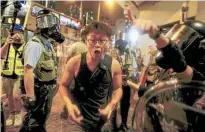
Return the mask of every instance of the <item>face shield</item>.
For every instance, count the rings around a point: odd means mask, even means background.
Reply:
[[[64,42],[65,38],[60,32],[59,20],[54,14],[50,13],[49,14],[45,14],[37,16],[36,20],[37,26],[37,28],[42,29],[44,35],[50,38],[51,38],[57,42],[60,43]]]
[[[166,35],[169,38],[179,46],[182,51],[185,51],[196,39],[201,38],[201,35],[193,29],[183,24],[177,24],[173,26]]]
[[[50,13],[46,15],[41,15],[36,18],[37,26],[38,28],[42,29],[46,28],[50,28],[54,26],[55,25],[59,25],[59,20],[54,14]]]

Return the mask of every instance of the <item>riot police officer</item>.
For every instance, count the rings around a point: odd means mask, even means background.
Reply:
[[[22,97],[24,103],[24,107],[27,111],[24,117],[23,125],[20,130],[20,132],[46,132],[45,125],[46,119],[48,118],[51,108],[53,94],[54,90],[54,86],[56,83],[56,65],[55,60],[54,51],[49,39],[52,39],[61,44],[64,40],[64,37],[60,34],[58,19],[54,14],[47,10],[42,10],[38,12],[36,20],[36,25],[37,27],[35,36],[28,41],[25,47],[23,56],[24,60],[24,80],[25,96]]]
[[[205,37],[205,23],[196,20],[192,21],[185,21],[184,23],[175,25],[166,35],[161,34],[159,29],[153,22],[141,20],[137,20],[132,23],[140,29],[149,34],[150,37],[154,39],[157,45],[157,48],[161,51],[161,55],[156,58],[156,64],[166,70],[170,69],[177,74],[173,75],[181,80],[183,80],[187,82],[191,82],[192,80],[197,81],[205,81]],[[190,112],[186,112],[187,117],[187,121],[191,124],[187,131],[204,131],[205,129],[201,122],[204,122],[204,116],[197,116]],[[188,96],[184,96],[188,91],[184,90],[177,93],[182,94],[183,100],[185,103],[191,106],[196,103],[196,102],[200,97],[200,95],[194,95],[195,91],[189,92]],[[139,88],[140,95],[143,95],[146,90],[145,88]],[[192,128],[190,127],[192,124]]]
[[[196,20],[194,21],[186,21],[182,24],[175,25],[167,34],[166,36],[162,34],[161,33],[156,25],[152,23],[142,20],[136,21],[136,26],[141,29],[148,33],[155,41],[157,45],[158,50],[162,52],[156,57],[156,61],[157,65],[166,70],[171,69],[175,72],[174,76],[178,78],[187,82],[194,80],[200,81],[204,81],[205,79],[205,68],[204,70],[205,62],[205,32],[204,27],[205,29],[205,23]],[[148,25],[149,28],[138,26],[139,21],[144,24],[150,23]],[[147,90],[142,88],[141,90],[140,88],[140,94],[142,94]],[[159,77],[162,78],[164,77]]]

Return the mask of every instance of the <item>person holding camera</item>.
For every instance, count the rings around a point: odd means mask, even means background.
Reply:
[[[22,123],[21,111],[20,94],[20,76],[23,75],[23,67],[21,59],[22,59],[22,53],[24,46],[24,37],[23,33],[24,31],[21,25],[15,24],[14,27],[13,36],[10,36],[11,32],[9,32],[9,34],[4,44],[1,48],[1,59],[2,66],[1,68],[2,94],[6,94],[8,98],[9,117],[6,121],[6,126],[14,125],[15,126],[20,126]]]

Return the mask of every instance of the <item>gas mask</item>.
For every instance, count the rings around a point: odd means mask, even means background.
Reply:
[[[18,49],[23,45],[20,43],[13,43],[12,45],[17,49]]]
[[[60,43],[64,42],[65,38],[60,32],[59,21],[59,20],[54,14],[49,12],[50,11],[46,11],[46,14],[45,13],[43,14],[40,12],[45,12],[44,10],[40,11],[39,10],[39,14],[36,19],[37,27],[39,29],[41,29],[43,35],[45,35],[45,36],[54,40],[59,43]]]
[[[12,36],[13,42],[12,44],[14,48],[15,47],[17,49],[19,49],[22,45],[24,43],[23,34],[15,33],[17,34],[15,34]]]

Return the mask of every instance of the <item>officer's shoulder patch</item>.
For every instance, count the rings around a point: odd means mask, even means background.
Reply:
[[[39,40],[35,39],[30,39],[35,42],[39,42]]]

